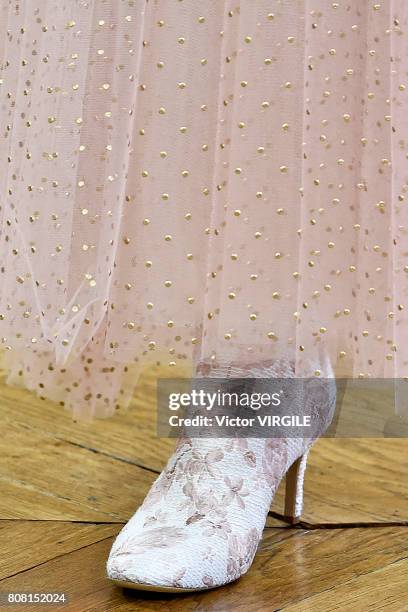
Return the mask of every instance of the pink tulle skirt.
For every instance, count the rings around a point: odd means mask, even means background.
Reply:
[[[0,205],[0,338],[6,354],[10,382],[17,382],[72,409],[77,416],[107,415],[128,402],[140,368],[151,361],[170,365],[212,359],[244,364],[284,358],[296,363],[296,376],[407,377],[408,373],[408,3],[404,1],[250,0],[136,0],[0,1]]]

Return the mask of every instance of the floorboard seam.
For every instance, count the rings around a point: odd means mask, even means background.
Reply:
[[[110,453],[91,447],[87,445],[72,441],[67,439],[63,437],[57,436],[56,440],[57,439],[73,446],[81,448],[100,455],[105,456],[110,458],[139,468],[154,474],[156,475],[160,474],[160,470],[149,467],[127,458],[114,455]]]
[[[0,522],[8,522],[12,521],[17,522],[45,522],[63,524],[96,525],[94,526],[122,525],[126,524],[127,520],[109,521],[78,520],[76,519],[41,519],[33,518],[35,519],[15,518],[0,518]]]
[[[408,521],[390,522],[369,522],[365,523],[361,522],[334,523],[330,523],[314,524],[301,521],[299,524],[300,528],[311,530],[318,529],[337,529],[376,528],[399,527],[408,527]]]
[[[384,522],[362,523],[358,522],[354,523],[318,523],[314,524],[301,521],[301,522],[295,525],[288,524],[282,525],[266,525],[264,529],[283,529],[306,530],[310,531],[317,530],[334,529],[377,528],[408,527],[408,521],[398,522]],[[97,525],[125,525],[128,519],[112,521],[103,521],[67,519],[42,519],[32,518],[28,519],[24,518],[4,518],[0,517],[0,522],[20,521],[21,522],[50,522],[72,524]],[[281,516],[277,515],[272,518],[279,518],[283,520]]]
[[[310,523],[302,520],[294,525],[287,523],[288,527],[294,528],[311,530],[316,529],[330,529],[353,528],[370,528],[393,527],[408,527],[408,520],[399,521],[369,522],[355,521],[357,522],[333,523]],[[269,511],[268,516],[286,523],[284,516],[274,511]],[[267,528],[274,528],[273,526],[269,527]]]
[[[57,555],[37,564],[3,578],[0,581],[0,585],[6,580],[25,573],[32,570],[42,566],[54,560],[85,549],[96,544],[100,543],[113,537],[113,535],[110,535],[80,547],[64,553]]]
[[[293,605],[298,604],[305,602],[314,597],[323,593],[327,593],[334,590],[340,586],[348,585],[351,584],[362,577],[368,576],[384,569],[385,568],[401,561],[407,560],[408,558],[406,557],[400,559],[396,559],[385,564],[380,567],[378,567],[362,572],[343,582],[338,584],[314,593],[309,595],[308,596],[293,602],[291,602],[286,606],[278,609],[283,612],[288,609]]]
[[[134,466],[159,476],[161,470],[149,467],[131,459],[114,455],[105,451],[77,442],[75,442],[53,432],[49,432],[37,426],[32,426],[31,424],[18,421],[18,425],[29,431],[34,430],[48,437],[91,452]],[[6,417],[6,422],[11,423],[10,419]],[[0,399],[1,401],[1,394]]]

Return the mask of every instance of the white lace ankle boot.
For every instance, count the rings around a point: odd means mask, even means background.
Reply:
[[[203,590],[223,585],[237,579],[249,569],[260,541],[271,502],[282,478],[287,474],[285,513],[289,521],[294,522],[300,517],[302,507],[303,481],[307,453],[315,440],[327,427],[332,417],[335,401],[333,386],[321,385],[317,401],[326,404],[319,407],[321,418],[312,438],[233,438],[182,438],[166,467],[155,482],[141,506],[120,533],[112,547],[107,565],[108,577],[122,586],[135,589],[173,591]],[[271,378],[290,376],[291,368],[281,364],[268,367],[231,368],[206,372],[210,377]]]

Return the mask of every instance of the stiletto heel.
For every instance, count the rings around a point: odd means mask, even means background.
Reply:
[[[321,386],[316,383],[307,389],[307,405],[319,405],[319,413],[307,438],[275,439],[249,437],[243,441],[233,438],[181,437],[165,468],[153,485],[143,503],[117,537],[112,547],[107,564],[107,576],[119,585],[130,588],[154,591],[200,591],[228,584],[242,576],[250,567],[260,541],[268,512],[278,486],[286,475],[286,489],[285,512],[287,522],[294,523],[299,521],[302,509],[303,482],[306,465],[306,453],[327,427],[335,405],[335,397],[330,386],[327,398],[322,402]],[[240,369],[230,362],[225,367],[218,364],[197,370],[202,378],[227,379],[226,388],[234,391],[244,385],[239,379],[247,378],[252,390],[264,389],[255,380],[293,377],[294,371],[290,363],[280,361],[265,367]]]
[[[286,475],[285,504],[284,519],[288,522],[292,524],[298,523],[301,517],[303,506],[303,492],[304,478],[307,462],[308,453],[306,452],[293,463],[289,469]]]

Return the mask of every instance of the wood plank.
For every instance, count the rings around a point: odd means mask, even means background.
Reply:
[[[302,517],[304,521],[315,524],[334,523],[365,523],[382,521],[387,522],[408,521],[408,439],[390,439],[320,439],[311,452],[305,482],[305,503]],[[271,509],[283,513],[283,488],[282,485]]]
[[[126,520],[137,507],[155,474],[163,467],[174,445],[174,440],[156,439],[155,424],[155,376],[163,373],[156,368],[148,371],[142,378],[134,399],[127,413],[117,414],[107,420],[97,420],[90,424],[73,422],[69,414],[51,402],[43,401],[30,392],[0,384],[0,426],[3,431],[15,431],[18,422],[21,434],[17,439],[12,432],[9,438],[14,454],[22,440],[22,431],[26,431],[26,437],[38,441],[48,439],[53,441],[41,445],[44,462],[49,464],[46,473],[50,474],[53,465],[60,473],[62,465],[71,472],[67,482],[69,489],[80,481],[88,481],[89,497],[96,496],[100,501],[100,510],[114,519]],[[328,523],[408,520],[408,439],[321,439],[312,450],[306,475],[304,520],[312,524]],[[30,473],[34,466],[40,470],[40,459],[34,465],[28,456],[19,452],[20,471],[25,475],[17,486],[9,482],[4,483],[5,496],[0,500],[0,516],[11,518],[15,515],[6,508],[15,509],[15,495],[21,496],[20,510],[25,507],[24,513],[16,515],[23,518],[64,518],[63,512],[57,515],[58,509],[50,501],[56,490],[48,489],[50,497],[46,504],[34,485],[30,485]],[[88,515],[77,515],[77,509],[64,498],[62,502],[71,513],[65,518],[84,520],[101,520],[99,515],[90,510]],[[55,446],[59,443],[69,454],[68,463],[55,461]],[[153,472],[139,484],[139,471],[131,468],[125,463],[141,465]],[[98,473],[105,464],[100,455],[106,455],[106,464],[113,475],[112,485]],[[275,512],[283,512],[282,487],[272,507]],[[118,500],[120,480],[126,492],[127,500]],[[64,497],[62,473],[56,478],[61,481],[59,495]],[[35,503],[42,506],[41,515],[35,516]],[[119,459],[119,465],[109,464]],[[112,487],[112,496],[106,493]],[[47,511],[47,503],[53,510]]]
[[[341,610],[346,610],[356,612],[365,612],[369,610],[399,612],[405,612],[408,608],[407,580],[408,560],[404,559],[384,568],[377,570],[371,574],[360,576],[337,587],[311,597],[297,604],[282,608],[282,612],[311,612],[318,611],[333,612]]]
[[[121,413],[117,412],[110,419],[95,419],[92,423],[73,421],[70,413],[53,402],[41,399],[33,393],[25,389],[6,385],[4,379],[0,380],[0,417],[2,421],[24,423],[31,429],[54,434],[56,437],[99,450],[108,451],[112,455],[158,471],[162,469],[175,444],[175,439],[156,439],[156,407],[155,390],[157,370],[151,370],[141,376],[135,395],[128,409]]]
[[[142,501],[148,490],[155,475],[144,469],[80,447],[28,428],[19,423],[9,423],[3,428],[0,440],[0,453],[2,457],[0,512],[0,518],[43,519],[115,522],[127,520]]]
[[[394,612],[405,609],[394,606],[396,601],[406,601],[407,595],[406,579],[408,548],[407,529],[402,527],[304,530],[284,528],[267,530],[253,566],[249,573],[237,582],[220,589],[190,595],[176,596],[121,591],[104,578],[105,561],[111,542],[111,538],[51,560],[38,567],[1,581],[0,590],[65,590],[71,599],[70,604],[56,609],[86,612],[107,611],[153,610],[161,607],[167,610],[241,610],[247,612],[263,610],[280,610],[324,612],[331,610],[361,610],[376,609]],[[353,607],[353,602],[363,603],[365,597],[368,603],[378,601],[380,606]],[[344,596],[351,605],[343,607]],[[405,572],[405,588],[401,582]],[[352,587],[354,594],[346,594]]]
[[[0,534],[2,554],[0,558],[0,578],[2,579],[27,570],[52,559],[105,539],[118,532],[118,526],[114,524],[100,525],[54,521],[39,521],[1,520],[0,525]]]

